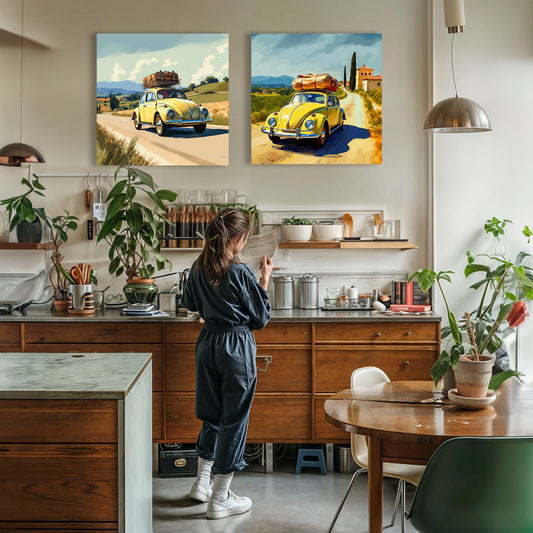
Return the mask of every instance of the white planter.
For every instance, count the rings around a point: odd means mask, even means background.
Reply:
[[[282,225],[282,239],[286,241],[309,241],[311,237],[313,225]]]
[[[495,360],[494,356],[480,356],[480,361],[460,360],[453,368],[457,388],[459,395],[471,398],[486,398],[489,383],[492,376],[492,370]]]
[[[313,240],[320,241],[326,241],[339,240],[343,238],[343,233],[344,225],[340,224],[321,224],[312,226],[312,236]]]

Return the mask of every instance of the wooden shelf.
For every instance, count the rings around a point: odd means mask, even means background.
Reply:
[[[278,245],[280,249],[391,249],[399,250],[416,249],[420,247],[407,241],[380,241],[362,240],[360,241],[307,241],[279,242]]]
[[[35,243],[29,243],[7,242],[0,242],[0,249],[9,250],[53,250],[54,246],[53,242]]]

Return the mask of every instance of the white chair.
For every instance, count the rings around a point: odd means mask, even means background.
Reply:
[[[390,527],[394,525],[395,519],[400,502],[401,502],[402,512],[401,532],[405,533],[405,481],[417,486],[425,468],[424,466],[412,465],[396,463],[383,463],[383,476],[395,478],[399,480],[394,509],[391,524],[385,527]],[[331,533],[348,495],[356,479],[360,474],[368,471],[368,449],[365,435],[351,434],[351,452],[356,463],[360,466],[353,475],[327,532]],[[390,382],[388,376],[380,368],[368,366],[357,369],[352,373],[351,380],[351,389],[354,393],[358,388],[383,383]]]

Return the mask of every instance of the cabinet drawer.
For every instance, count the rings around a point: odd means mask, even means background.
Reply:
[[[249,426],[247,436],[247,442],[298,442],[311,439],[311,394],[277,394],[273,395],[257,393],[254,398],[251,409]]]
[[[32,344],[26,347],[26,352],[31,352],[54,353],[58,352],[63,353],[75,353],[79,352],[96,353],[152,353],[152,389],[155,391],[163,391],[163,344],[85,344],[81,343],[79,344]]]
[[[25,343],[53,343],[57,344],[82,343],[163,343],[163,325],[159,323],[148,323],[138,322],[129,324],[117,323],[31,323],[25,324]]]
[[[163,398],[163,394],[159,393],[154,393],[152,396],[152,437],[153,441],[162,441],[164,437],[164,417]]]
[[[20,346],[20,324],[16,323],[0,323],[0,348],[0,349],[4,348],[1,345],[6,344],[15,345]]]
[[[426,347],[371,347],[365,348],[353,346],[333,346],[317,348],[315,354],[315,392],[336,392],[350,388],[351,374],[355,369],[366,366],[375,366],[383,370],[388,376],[391,381],[400,380],[414,381],[430,379],[430,370],[438,355],[438,348]]]
[[[166,323],[166,343],[195,344],[202,329],[203,325],[196,322],[194,323],[184,323],[178,324]]]
[[[311,392],[311,350],[307,348],[262,346],[257,346],[257,354],[256,361],[258,369],[257,374],[257,392]],[[195,392],[196,388],[195,365],[195,345],[167,345],[166,360],[166,392]],[[272,362],[266,365],[266,357],[270,357]],[[261,368],[267,368],[266,372],[259,370]]]
[[[165,395],[166,409],[166,442],[196,442],[202,424],[195,414],[195,393],[184,393],[182,394],[169,394]]]
[[[117,401],[99,400],[0,400],[0,443],[112,443],[117,442]]]
[[[439,339],[439,322],[433,322],[429,323],[411,322],[369,322],[365,323],[317,323],[315,327],[315,341],[317,342],[387,343],[391,342],[420,343],[437,343]]]
[[[90,445],[4,444],[0,449],[0,472],[2,472],[2,498],[0,498],[0,515],[4,521],[27,522],[33,521],[92,522],[116,522],[118,515],[118,472],[117,465],[118,457],[116,445]]]
[[[313,437],[317,440],[321,440],[329,442],[349,442],[350,438],[350,434],[349,433],[330,424],[325,418],[324,403],[330,395],[322,395],[315,397],[314,404],[315,428]]]
[[[311,329],[311,323],[274,323],[270,322],[264,329],[258,331],[254,331],[254,335],[256,339],[257,344],[310,344],[312,340]]]

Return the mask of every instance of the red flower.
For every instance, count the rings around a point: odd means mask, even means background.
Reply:
[[[517,301],[513,306],[510,311],[506,319],[510,327],[517,327],[525,321],[525,318],[529,316],[526,305],[523,301]]]

